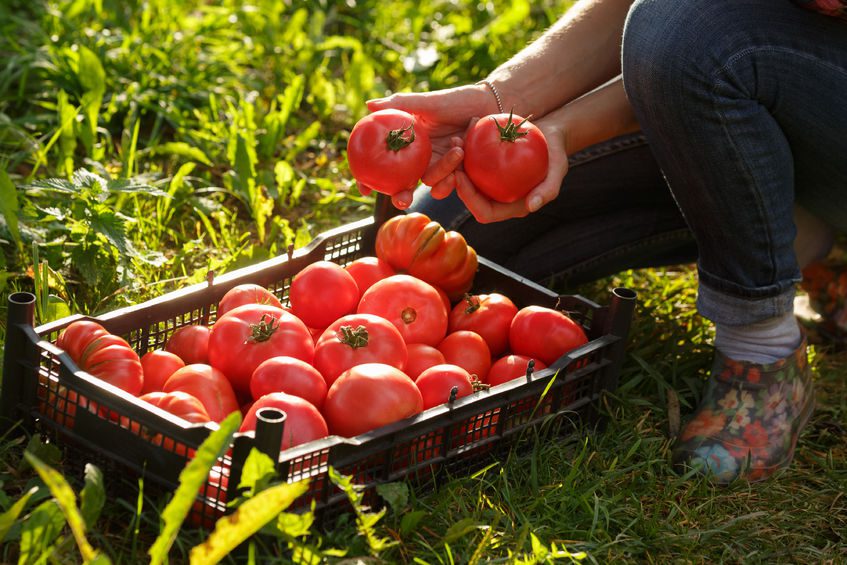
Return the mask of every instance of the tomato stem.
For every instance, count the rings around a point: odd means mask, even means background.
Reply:
[[[389,150],[396,152],[408,146],[415,141],[414,123],[410,123],[406,128],[390,130],[386,138],[386,142]],[[409,137],[404,137],[405,132],[410,132]]]
[[[481,303],[478,297],[470,295],[471,294],[465,292],[464,299],[468,306],[464,310],[466,314],[471,314],[476,311],[481,307]]]
[[[416,320],[417,314],[414,308],[408,307],[403,310],[400,315],[402,321],[406,324],[411,324]]]
[[[355,328],[349,325],[340,326],[339,333],[337,334],[339,341],[351,347],[351,348],[356,349],[367,346],[368,344],[369,335],[366,327],[362,325],[357,326]]]
[[[263,314],[258,324],[250,324],[251,334],[247,341],[250,342],[263,342],[269,340],[278,328],[279,326],[279,322],[276,317]],[[266,318],[270,318],[270,322],[266,322]]]
[[[510,111],[506,126],[501,126],[495,117],[491,117],[499,131],[501,141],[514,142],[518,139],[525,136],[530,132],[527,131],[519,131],[522,125],[528,121],[528,118],[523,118],[523,120],[517,124],[512,121],[513,115],[513,110]]]

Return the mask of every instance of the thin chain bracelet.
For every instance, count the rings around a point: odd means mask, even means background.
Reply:
[[[483,84],[487,86],[492,92],[496,100],[497,105],[500,113],[504,113],[504,111],[502,103],[501,98],[498,91],[495,87],[493,83],[488,79],[483,79],[476,84]]]

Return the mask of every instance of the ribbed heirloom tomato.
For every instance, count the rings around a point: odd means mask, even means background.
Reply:
[[[220,371],[206,364],[189,364],[175,372],[164,384],[163,391],[167,393],[174,392],[184,392],[198,399],[202,404],[212,421],[220,422],[232,412],[239,410],[239,405],[232,387],[226,376]]]

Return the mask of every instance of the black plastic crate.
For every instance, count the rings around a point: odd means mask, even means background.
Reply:
[[[295,508],[308,509],[314,502],[317,520],[326,521],[349,509],[346,495],[329,482],[329,465],[363,487],[365,504],[378,504],[375,486],[382,483],[407,479],[419,487],[435,485],[444,474],[468,474],[515,445],[527,429],[553,425],[561,433],[572,433],[581,425],[597,423],[596,405],[602,391],[615,391],[635,303],[635,293],[623,287],[611,291],[608,305],[602,306],[577,295],[558,295],[481,257],[472,292],[502,292],[519,306],[540,305],[564,310],[585,329],[589,342],[559,359],[549,368],[425,411],[421,414],[353,438],[331,436],[278,453],[278,471],[288,482],[311,478],[309,491],[295,503]],[[34,296],[28,292],[10,295],[0,408],[0,414],[12,423],[22,420],[27,430],[44,434],[71,456],[65,459],[132,473],[164,489],[174,489],[191,452],[214,430],[215,424],[192,425],[80,370],[70,358],[53,344],[62,329],[84,316],[73,316],[33,328]],[[148,301],[93,318],[112,333],[122,336],[141,354],[161,347],[178,327],[194,323],[214,324],[218,300],[232,287],[249,281],[270,288],[286,305],[291,278],[309,263],[327,259],[343,265],[373,252],[376,233],[386,209],[381,214],[325,232],[304,247],[281,256]],[[236,484],[244,458],[253,446],[276,455],[274,447],[250,434],[236,434],[231,453],[220,462]],[[201,504],[195,505],[195,520],[209,526],[225,508],[226,495],[207,485]]]

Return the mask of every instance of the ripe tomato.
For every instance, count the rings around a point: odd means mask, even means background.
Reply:
[[[165,383],[163,392],[185,392],[198,399],[203,405],[212,421],[220,422],[231,413],[239,410],[239,405],[232,387],[226,376],[220,371],[206,364],[190,364],[177,370]]]
[[[424,343],[430,345],[436,345],[445,337],[447,326],[447,313],[441,298],[435,288],[420,279],[407,275],[393,275],[374,284],[363,296],[358,307],[358,313],[374,314],[391,322],[400,332],[406,343]]]
[[[465,369],[479,381],[484,382],[491,365],[491,353],[484,339],[477,333],[466,330],[458,330],[447,335],[436,348],[444,355],[446,363],[456,365]]]
[[[380,363],[366,363],[347,370],[333,383],[328,392],[324,407],[324,414],[331,433],[347,437],[352,437],[422,412],[423,406],[423,397],[415,384],[405,373],[394,367]]]
[[[344,316],[329,326],[319,339],[315,347],[314,365],[330,387],[342,372],[354,366],[365,363],[384,363],[402,370],[407,360],[407,349],[405,341],[397,328],[390,321],[375,315],[362,313]]]
[[[396,274],[395,270],[386,262],[374,256],[366,256],[355,260],[348,264],[344,267],[353,277],[357,284],[361,297],[368,288],[378,281]]]
[[[167,351],[175,354],[181,358],[185,364],[202,363],[208,363],[210,329],[203,325],[194,324],[181,327],[174,332],[167,341],[164,348]]]
[[[339,265],[330,261],[318,261],[309,265],[295,275],[291,283],[289,294],[292,313],[302,320],[309,328],[325,328],[339,318],[355,311],[360,295],[358,287],[352,275]]]
[[[455,231],[447,231],[438,223],[421,213],[411,213],[392,217],[378,229],[375,245],[377,256],[388,263],[399,272],[408,274],[421,279],[445,291],[451,300],[456,300],[471,288],[478,265],[478,260],[475,250],[469,246],[462,235]]]
[[[417,343],[407,344],[408,358],[403,370],[408,376],[414,380],[425,370],[433,366],[446,363],[444,356],[437,348],[426,344]]]
[[[414,115],[397,109],[387,109],[374,112],[360,119],[355,125],[348,138],[347,151],[348,162],[352,176],[360,183],[377,191],[390,195],[415,187],[428,166],[432,155],[432,148],[428,134]]]
[[[311,364],[314,354],[314,343],[307,327],[302,321],[290,312],[269,305],[249,304],[235,308],[218,320],[212,328],[209,343],[209,364],[224,373],[231,383],[237,394],[247,397],[250,393],[250,380],[254,371],[265,360],[279,356],[291,356]]]
[[[219,318],[236,307],[246,304],[268,304],[279,308],[283,308],[283,306],[277,297],[269,290],[257,284],[249,283],[245,283],[236,286],[226,292],[219,302],[216,313]]]
[[[464,170],[477,189],[492,200],[505,203],[515,202],[525,196],[546,177],[548,170],[548,146],[543,134],[534,124],[519,116],[505,113],[486,116],[476,122],[466,134],[464,142]]]
[[[419,375],[415,382],[422,394],[424,410],[447,402],[450,398],[453,387],[457,387],[457,394],[455,398],[459,398],[470,395],[474,390],[474,380],[470,373],[461,367],[451,364],[440,364],[427,369]]]
[[[142,365],[144,377],[143,381],[142,394],[153,392],[162,391],[163,386],[167,379],[177,370],[186,365],[180,357],[173,353],[162,350],[152,350],[143,355],[140,360]]]
[[[517,307],[507,296],[497,293],[489,294],[467,295],[450,312],[448,323],[448,332],[453,332],[459,330],[472,330],[484,338],[493,356],[501,356],[509,347],[509,330],[512,320],[518,311]]]
[[[163,392],[159,391],[141,395],[139,399],[145,401],[187,421],[193,423],[204,423],[212,420],[201,401],[192,395],[182,391]]]
[[[540,306],[528,306],[520,310],[515,316],[510,327],[509,341],[512,353],[539,360],[549,366],[564,354],[588,342],[587,337],[582,328],[568,316],[560,311]]]
[[[250,392],[254,400],[273,392],[282,392],[305,399],[315,405],[318,409],[322,408],[328,387],[321,373],[313,366],[301,360],[288,356],[279,356],[263,361],[253,372],[250,382]]]
[[[267,407],[276,408],[285,413],[286,417],[280,446],[280,450],[282,450],[328,436],[328,428],[323,416],[312,403],[302,398],[281,392],[273,392],[261,397],[254,402],[244,417],[239,431],[244,432],[255,431],[257,423],[257,413],[259,409]]]
[[[530,358],[522,355],[508,354],[496,360],[492,365],[485,382],[490,385],[493,386],[521,377],[525,377]],[[543,362],[536,360],[534,366],[534,371],[540,371],[547,367]]]
[[[83,351],[87,345],[97,337],[110,333],[103,326],[96,322],[89,320],[79,320],[73,322],[62,331],[57,340],[56,345],[68,353],[73,360],[78,363]]]

